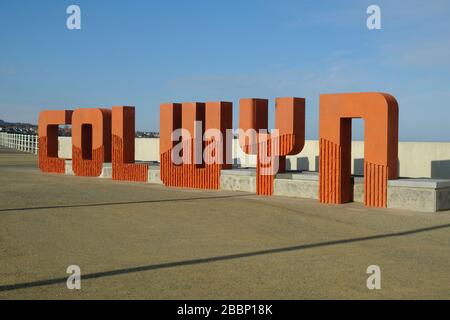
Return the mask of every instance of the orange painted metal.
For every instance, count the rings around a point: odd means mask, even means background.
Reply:
[[[72,120],[72,110],[43,110],[39,115],[38,129],[39,143],[39,149],[38,153],[39,157],[38,161],[40,170],[44,172],[55,173],[65,173],[65,160],[58,158],[58,125],[70,125]]]
[[[305,139],[305,99],[288,97],[289,98],[277,98],[275,105],[275,128],[279,130],[279,135],[280,141],[279,145],[280,151],[279,164],[279,168],[278,172],[285,172],[286,160],[286,155],[295,155],[299,153],[303,150]]]
[[[246,98],[240,100],[239,109],[239,144],[243,151],[248,154],[257,154],[258,150],[257,134],[253,136],[253,129],[256,133],[260,133],[260,130],[268,130],[268,99]]]
[[[348,93],[344,94],[326,94],[320,96],[319,141],[320,145],[319,198],[322,203],[345,203],[353,200],[351,174],[351,123],[353,118],[362,118],[365,122],[365,161],[364,165],[365,185],[365,206],[387,207],[387,180],[398,178],[398,104],[394,97],[384,93]],[[135,111],[134,107],[117,106],[111,110],[98,108],[41,112],[39,116],[39,167],[44,172],[65,173],[65,160],[58,158],[58,125],[72,124],[72,157],[74,174],[81,176],[100,176],[104,162],[112,161],[113,180],[147,181],[148,165],[134,164],[134,151]],[[227,102],[164,104],[160,105],[160,147],[161,179],[166,186],[213,189],[219,189],[221,169],[231,168],[231,140],[227,131],[232,129],[232,104]],[[273,195],[275,173],[285,171],[286,156],[297,154],[303,149],[305,136],[305,98],[276,98],[275,111],[275,131],[268,132],[268,99],[240,99],[239,142],[245,153],[257,155],[257,195]],[[177,151],[182,143],[182,163],[175,165],[172,153]],[[177,128],[184,130],[177,141],[172,141],[172,135]],[[205,131],[219,133],[204,138]],[[247,135],[245,130],[254,130],[254,135]]]
[[[128,106],[116,106],[112,108],[112,180],[120,180],[142,182],[146,182],[148,179],[148,165],[144,164],[134,164],[135,150],[135,108]]]
[[[221,170],[224,166],[222,162],[209,164],[204,162],[203,155],[198,153],[195,149],[196,143],[202,143],[201,149],[202,153],[206,146],[211,143],[219,143],[216,141],[203,141],[202,137],[206,128],[213,128],[225,131],[232,128],[232,104],[227,102],[216,102],[204,104],[205,103],[194,102],[196,103],[185,103],[181,104],[177,103],[163,104],[160,107],[160,121],[161,125],[160,132],[160,166],[161,179],[166,186],[208,189],[219,189],[220,185],[220,174]],[[187,160],[180,164],[174,164],[172,155],[174,148],[178,143],[183,143],[183,157]],[[172,133],[177,129],[185,129],[185,134],[182,135],[181,140],[176,141],[172,141]],[[195,121],[201,121],[201,126],[199,131],[195,131]],[[217,150],[221,148],[220,143],[216,145]],[[222,149],[226,158],[226,151]]]
[[[205,131],[215,129],[221,132],[222,142],[214,141],[206,141],[205,145],[213,143],[215,144],[214,149],[218,150],[220,147],[222,154],[222,158],[220,162],[222,163],[222,169],[232,169],[232,144],[233,138],[231,129],[232,129],[232,102],[222,102],[207,102],[205,110]]]
[[[111,162],[111,110],[98,108],[86,108],[84,109],[77,109],[73,112],[72,119],[72,164],[73,172],[78,176],[98,176],[102,173],[103,162]]]
[[[351,174],[351,118],[362,118],[365,122],[364,183],[365,205],[371,207],[387,207],[387,179],[398,179],[398,105],[396,100],[393,96],[383,93],[349,93],[347,94],[326,94],[320,96],[320,113],[319,128],[320,142],[319,196],[322,203],[343,203],[353,201]]]
[[[239,122],[240,126],[239,139],[240,145],[244,152],[251,154],[257,154],[257,185],[256,187],[258,195],[273,195],[274,179],[277,172],[284,172],[286,163],[285,156],[298,154],[303,149],[305,136],[305,99],[292,97],[286,98],[276,98],[275,113],[275,127],[278,131],[278,135],[274,135],[268,132],[268,100],[264,99],[241,99],[240,104],[240,115]],[[252,129],[256,131],[256,135],[246,134],[248,129]],[[278,171],[274,166],[278,162]]]

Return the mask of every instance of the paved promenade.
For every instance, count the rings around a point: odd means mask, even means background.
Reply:
[[[396,210],[368,209],[354,203],[337,206],[320,205],[317,201],[278,197],[260,197],[244,193],[189,190],[169,188],[158,185],[120,182],[96,178],[89,178],[39,173],[36,156],[0,148],[0,299],[89,299],[93,298],[108,299],[325,299],[433,298],[450,300],[450,212],[424,213]],[[68,265],[79,265],[82,273],[81,290],[68,290],[66,286]],[[381,290],[368,290],[366,269],[370,264],[381,267]]]

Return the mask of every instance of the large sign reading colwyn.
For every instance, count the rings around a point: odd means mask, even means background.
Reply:
[[[232,168],[231,146],[234,135],[238,135],[240,146],[245,153],[256,155],[256,194],[272,196],[274,188],[274,179],[277,173],[285,171],[286,156],[301,153],[305,139],[305,99],[293,97],[275,99],[275,128],[268,131],[268,99],[240,99],[239,112],[239,128],[232,130],[232,102],[197,102],[160,104],[160,169],[161,179],[165,185],[189,188],[219,189],[221,170]],[[319,157],[319,198],[322,203],[343,203],[352,201],[351,168],[351,118],[361,118],[365,120],[364,191],[364,205],[374,207],[387,207],[387,180],[398,178],[398,105],[396,99],[387,93],[365,93],[325,94],[320,96],[319,119],[320,152]],[[148,165],[134,163],[135,107],[117,106],[110,109],[98,108],[82,108],[74,110],[45,110],[39,113],[39,167],[43,172],[65,173],[65,160],[58,158],[58,125],[72,125],[72,165],[75,176],[97,176],[101,174],[104,162],[112,162],[112,179],[145,182],[148,178]]]

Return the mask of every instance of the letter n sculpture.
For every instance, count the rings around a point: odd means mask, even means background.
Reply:
[[[364,159],[364,202],[367,207],[387,207],[387,179],[398,179],[398,104],[394,97],[388,94],[380,93],[350,93],[348,94],[326,94],[320,96],[319,132],[320,138],[320,167],[319,171],[320,179],[320,202],[338,204],[352,201],[353,197],[351,177],[351,118],[361,118],[365,120]]]

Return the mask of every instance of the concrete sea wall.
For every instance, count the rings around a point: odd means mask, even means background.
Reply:
[[[399,168],[401,177],[418,178],[427,178],[450,179],[450,142],[399,142]],[[317,140],[306,140],[304,148],[300,154],[287,157],[287,170],[317,171],[319,160],[319,144]],[[135,159],[139,161],[159,161],[159,138],[136,138]],[[352,144],[352,173],[356,175],[363,175],[364,142],[355,140]],[[233,143],[233,159],[235,164],[239,164],[243,167],[255,167],[256,161],[255,156],[250,156],[244,153],[239,146],[236,138]],[[59,156],[67,159],[71,159],[71,137],[59,137]]]

